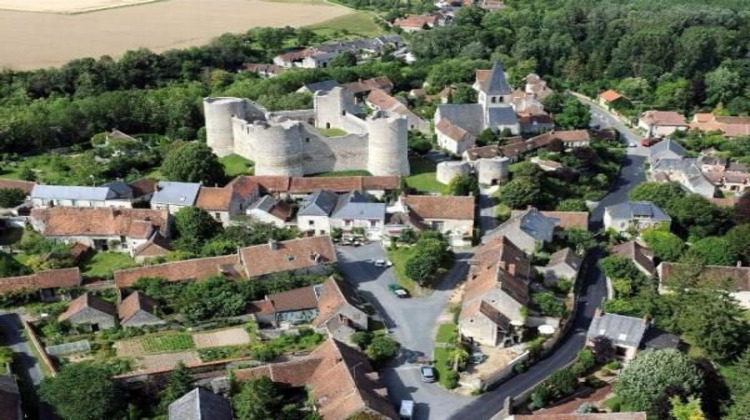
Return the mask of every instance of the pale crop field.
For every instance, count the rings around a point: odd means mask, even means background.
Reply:
[[[121,7],[157,1],[158,0],[35,0],[31,1],[27,0],[0,0],[0,9],[33,12],[55,13],[70,14],[81,13],[112,8]]]
[[[352,13],[348,8],[325,4],[285,2],[266,2],[258,0],[165,0],[120,7],[140,0],[0,0],[0,9],[22,8],[24,4],[38,3],[38,9],[57,7],[60,13],[38,13],[26,11],[0,10],[0,66],[15,69],[31,69],[61,65],[72,59],[107,55],[117,58],[127,50],[145,47],[156,52],[204,44],[223,33],[241,33],[255,27],[266,26],[287,26],[298,27],[318,23]],[[87,7],[115,7],[86,13],[68,14]],[[70,5],[66,10],[60,4]]]

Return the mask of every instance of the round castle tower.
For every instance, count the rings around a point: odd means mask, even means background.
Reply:
[[[303,149],[303,128],[300,122],[288,120],[270,123],[258,121],[250,125],[250,136],[255,154],[258,158],[255,162],[257,174],[268,175],[299,176],[304,176],[304,171],[302,163]]]
[[[478,160],[476,167],[477,167],[478,179],[479,183],[489,185],[507,180],[509,175],[509,170],[510,160],[506,157],[494,157],[496,158],[487,159],[483,158]]]
[[[460,161],[445,161],[437,164],[437,176],[436,174],[437,181],[443,184],[448,184],[455,178],[468,175],[470,173],[471,167],[468,162]]]
[[[410,172],[408,157],[408,121],[405,117],[389,116],[382,112],[377,112],[367,121],[368,141],[368,158],[367,169],[372,175],[377,176],[393,175],[398,176],[408,176]]]
[[[221,97],[208,97],[203,100],[206,131],[206,137],[207,145],[213,150],[215,154],[221,157],[234,153],[234,140],[232,122],[232,116],[244,119],[247,117],[248,106],[249,102],[241,98]]]

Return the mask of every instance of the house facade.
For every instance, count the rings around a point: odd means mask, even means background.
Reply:
[[[617,358],[624,361],[629,361],[635,358],[638,352],[645,334],[649,326],[649,322],[645,319],[626,316],[616,314],[604,313],[597,309],[587,333],[587,345],[592,346],[594,340],[598,337],[606,337],[613,344]]]
[[[31,293],[39,293],[40,299],[46,302],[56,301],[65,296],[64,290],[81,286],[82,282],[81,274],[78,267],[69,268],[40,271],[30,275],[9,277],[0,278],[0,294]]]
[[[78,327],[89,329],[92,331],[115,328],[116,324],[117,310],[115,304],[104,300],[89,293],[85,293],[71,302],[67,310],[57,317],[59,322],[67,322]]]
[[[638,123],[638,127],[646,132],[647,137],[666,137],[671,135],[676,131],[684,131],[688,129],[688,124],[682,114],[672,111],[661,111],[651,110],[643,113],[639,116]]]
[[[266,195],[252,203],[246,210],[246,214],[254,219],[264,223],[269,223],[279,228],[285,227],[290,220],[292,213],[292,208],[285,201],[277,199],[270,195]]]
[[[232,187],[216,188],[218,187],[201,187],[196,198],[195,206],[204,210],[210,214],[216,221],[221,223],[225,227],[229,225],[231,218],[241,213],[242,201],[241,197],[235,193]]]
[[[153,195],[150,202],[152,209],[163,210],[167,210],[170,214],[174,214],[181,209],[187,207],[195,205],[201,186],[199,183],[189,183],[165,181],[161,181],[156,185],[156,190]]]
[[[453,246],[463,246],[471,243],[474,226],[474,197],[468,196],[417,196],[412,195],[400,197],[398,202],[388,211],[392,213],[404,213],[406,217],[415,219],[416,225],[424,229],[435,230],[445,235]]]
[[[605,229],[612,229],[621,233],[626,233],[630,231],[635,231],[639,232],[646,229],[659,227],[664,225],[669,226],[671,223],[671,217],[665,213],[662,209],[653,203],[644,201],[628,201],[612,206],[606,207],[604,213],[603,220]]]

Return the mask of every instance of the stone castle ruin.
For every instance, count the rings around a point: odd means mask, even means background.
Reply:
[[[406,118],[380,111],[366,118],[359,117],[361,111],[354,101],[353,95],[344,88],[337,87],[329,91],[317,91],[314,96],[314,109],[276,112],[269,112],[257,104],[245,99],[228,97],[204,98],[204,107],[207,144],[220,157],[234,153],[255,162],[255,175],[275,175],[298,176],[332,171],[355,170],[368,170],[373,176],[388,175],[404,176],[409,175],[408,150],[408,123]],[[329,138],[320,133],[319,129],[339,128],[348,134]]]

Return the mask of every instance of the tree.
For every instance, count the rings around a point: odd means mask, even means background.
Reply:
[[[357,62],[357,58],[355,54],[349,51],[342,52],[344,53],[339,54],[330,61],[329,64],[330,67],[351,67],[356,66]]]
[[[555,116],[556,125],[562,128],[569,129],[579,129],[588,128],[591,120],[590,110],[588,106],[585,105],[573,97],[568,97],[565,101],[561,112]]]
[[[578,380],[576,376],[570,368],[566,368],[554,372],[547,380],[546,384],[557,398],[572,394],[578,386]]]
[[[209,213],[202,209],[194,206],[190,206],[179,209],[175,215],[175,225],[178,236],[182,242],[180,244],[184,245],[183,249],[193,250],[193,246],[198,246],[202,243],[211,239],[221,232],[221,224],[214,219]]]
[[[703,197],[697,194],[689,194],[672,202],[667,209],[669,213],[689,234],[693,238],[698,239],[714,235],[720,235],[731,226],[730,215],[728,211],[713,204]]]
[[[662,261],[677,261],[681,256],[685,248],[685,243],[676,235],[670,232],[657,229],[647,229],[642,232],[641,236],[648,246],[654,253],[655,257]]]
[[[471,195],[475,196],[475,197],[479,195],[479,185],[476,177],[471,175],[464,175],[453,178],[449,184],[449,190],[451,195],[458,196],[467,196]]]
[[[644,275],[637,267],[632,260],[616,255],[612,255],[601,260],[600,264],[603,269],[606,276],[612,280],[613,285],[618,297],[627,297],[636,294],[640,288],[644,285],[645,281]]]
[[[239,390],[232,398],[232,405],[235,413],[235,417],[239,420],[264,420],[274,418],[278,418],[279,413],[283,405],[283,398],[278,389],[276,384],[267,377],[263,377],[244,381],[240,386]]]
[[[180,360],[174,370],[170,373],[166,388],[161,392],[159,407],[159,412],[166,413],[168,406],[175,401],[192,390],[192,380],[189,372],[184,363]]]
[[[556,209],[557,211],[574,212],[588,212],[588,208],[585,202],[586,200],[569,198],[563,200],[557,205]]]
[[[691,86],[689,81],[683,78],[679,78],[673,81],[667,81],[659,84],[654,95],[654,107],[658,109],[666,109],[687,110],[690,99],[691,91]]]
[[[373,337],[372,333],[365,331],[358,331],[353,333],[350,338],[352,343],[358,346],[361,350],[365,350],[369,345],[372,341]]]
[[[23,203],[26,197],[26,193],[22,190],[17,188],[0,188],[0,208],[12,208],[17,206]]]
[[[368,346],[365,352],[370,359],[375,363],[379,363],[398,355],[400,348],[400,344],[387,335],[376,335]]]
[[[36,174],[32,169],[27,166],[24,166],[20,169],[19,174],[19,178],[22,180],[33,182],[37,180]]]
[[[676,420],[706,420],[706,417],[701,407],[701,400],[694,397],[690,397],[687,402],[682,402],[680,398],[674,396],[670,401],[673,407],[671,413],[672,417]]]
[[[551,114],[557,114],[562,112],[564,104],[567,96],[561,93],[555,92],[542,99],[542,104],[545,111]]]
[[[506,184],[500,187],[498,198],[500,202],[514,209],[526,208],[529,205],[536,205],[541,199],[542,190],[539,182],[525,177],[517,177]]]
[[[561,317],[565,315],[566,311],[565,304],[561,301],[551,292],[540,292],[532,294],[532,301],[539,306],[541,312],[543,316]]]
[[[732,71],[727,68],[722,66],[711,72],[707,73],[705,77],[706,91],[707,98],[705,103],[712,105],[716,105],[721,103],[725,104],[730,100],[739,94],[741,86],[739,73]]]
[[[65,365],[57,376],[45,378],[42,382],[40,389],[41,399],[54,407],[59,416],[66,420],[99,420],[109,418],[116,418],[121,408],[121,399],[118,391],[111,377],[110,371],[105,367],[88,362]]]
[[[199,142],[185,142],[173,146],[166,155],[163,163],[161,167],[161,172],[164,177],[171,181],[202,183],[209,186],[223,182],[225,177],[224,169],[217,157],[207,145]]]
[[[476,138],[476,142],[477,146],[484,146],[497,143],[497,136],[495,132],[490,128],[486,128],[481,132],[479,134]]]
[[[418,254],[407,260],[405,267],[405,274],[411,279],[415,281],[420,285],[424,285],[428,283],[439,267],[439,261],[433,257],[423,254]]]
[[[745,264],[750,264],[750,226],[749,222],[744,224],[738,225],[729,230],[724,237],[728,247],[727,252],[735,255],[742,259]]]
[[[737,255],[734,253],[729,241],[725,238],[721,237],[706,237],[693,243],[688,252],[688,256],[700,258],[703,263],[707,265],[720,265],[724,266],[733,265],[737,262]]]
[[[429,152],[433,147],[432,141],[423,134],[419,132],[415,131],[410,131],[408,135],[408,146],[409,150],[419,155],[423,155]]]
[[[680,386],[689,394],[695,394],[699,392],[704,384],[699,372],[687,356],[675,349],[658,350],[645,351],[624,368],[614,389],[616,394],[621,397],[626,405],[634,411],[645,411],[653,413],[655,401],[668,386]]]
[[[683,189],[677,183],[667,183],[645,182],[638,185],[630,191],[629,198],[634,201],[649,201],[664,209],[669,208],[672,203],[678,199],[686,195]]]
[[[564,230],[563,236],[564,234],[565,243],[573,248],[575,252],[582,255],[591,249],[595,248],[598,244],[596,236],[593,232],[580,228],[569,228]]]
[[[597,363],[604,364],[609,362],[615,359],[616,353],[615,347],[612,342],[608,337],[604,336],[597,336],[592,339],[593,352],[596,358]]]

